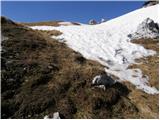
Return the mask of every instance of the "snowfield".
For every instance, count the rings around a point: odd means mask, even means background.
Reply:
[[[59,36],[56,37],[56,39],[62,42],[65,42],[68,46],[76,51],[80,52],[85,58],[95,60],[99,62],[105,66],[109,67],[109,69],[105,68],[105,71],[118,77],[120,78],[116,81],[128,81],[135,85],[137,88],[142,90],[150,94],[157,94],[159,93],[157,89],[149,86],[148,77],[143,77],[142,73],[140,69],[127,69],[127,68],[131,63],[135,63],[135,59],[152,55],[156,54],[156,52],[154,51],[145,49],[143,46],[131,43],[130,40],[131,40],[128,36],[128,35],[136,32],[137,28],[145,19],[149,18],[153,20],[154,22],[158,22],[158,6],[160,5],[154,5],[156,6],[151,6],[146,8],[142,8],[134,11],[125,15],[119,17],[103,23],[95,25],[87,25],[75,26],[77,25],[69,26],[61,26],[57,27],[49,26],[34,26],[30,27],[33,29],[42,30],[58,30],[62,32],[63,34]],[[52,37],[55,38],[55,36]]]
[[[64,26],[71,25],[75,25],[71,22],[59,22],[58,24],[63,26],[64,24]]]

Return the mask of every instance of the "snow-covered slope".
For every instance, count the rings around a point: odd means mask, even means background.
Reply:
[[[64,26],[77,25],[82,25],[80,23],[74,22],[75,23],[71,22],[60,22],[58,23],[60,26]]]
[[[134,84],[138,88],[143,90],[148,93],[153,94],[158,93],[158,91],[154,87],[150,87],[148,84],[148,77],[144,78],[141,72],[141,70],[137,69],[132,70],[127,68],[129,64],[134,63],[134,60],[137,58],[143,57],[156,54],[155,53],[155,52],[151,50],[147,50],[143,47],[139,45],[131,43],[130,40],[131,40],[128,36],[128,35],[136,32],[138,25],[148,18],[149,18],[155,21],[153,22],[158,22],[158,8],[159,5],[158,5],[153,6],[145,8],[142,8],[127,14],[111,20],[97,25],[93,25],[71,26],[62,26],[58,27],[46,26],[35,26],[31,27],[32,29],[47,30],[58,30],[64,33],[56,38],[59,39],[57,40],[65,42],[70,47],[76,51],[80,52],[86,58],[99,61],[102,64],[108,67],[109,67],[109,69],[105,69],[107,73],[114,74],[114,75],[119,77],[121,79],[118,81],[122,81],[126,80],[129,81]]]

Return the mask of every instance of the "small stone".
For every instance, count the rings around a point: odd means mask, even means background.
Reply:
[[[12,78],[8,79],[9,83],[10,82],[16,81]]]
[[[48,68],[49,69],[53,69],[53,66],[49,65]]]

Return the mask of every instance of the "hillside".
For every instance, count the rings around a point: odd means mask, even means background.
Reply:
[[[131,70],[132,69],[127,69],[129,65],[135,63],[135,59],[139,59],[140,58],[145,57],[156,54],[156,52],[152,50],[146,49],[142,46],[129,42],[133,39],[145,38],[149,38],[156,39],[159,33],[158,23],[158,5],[154,5],[146,8],[142,8],[129,13],[119,17],[103,23],[96,25],[69,26],[62,26],[58,27],[50,26],[31,26],[32,29],[49,31],[56,30],[64,33],[58,36],[51,36],[61,42],[65,43],[74,50],[79,52],[86,58],[98,61],[100,63],[106,67],[106,72],[114,75],[120,78],[118,81],[123,81],[125,80],[130,82],[138,88],[150,94],[155,94],[159,92],[155,88],[148,85],[148,79],[142,76],[141,70],[137,69]]]
[[[43,118],[47,115],[59,111],[61,119],[62,118],[112,118],[137,117],[137,108],[130,101],[126,96],[129,92],[128,88],[120,83],[116,83],[116,84],[110,87],[105,91],[97,88],[91,87],[92,80],[96,75],[105,74],[103,67],[101,65],[94,61],[87,60],[78,53],[73,51],[64,44],[50,38],[46,34],[27,28],[24,26],[11,22],[2,17],[1,19],[2,27],[2,118]],[[125,106],[127,110],[128,109],[127,113],[123,112],[119,113],[118,109],[121,111]]]
[[[90,118],[94,119],[121,118],[159,118],[159,85],[158,87],[159,81],[159,57],[159,41],[157,36],[159,36],[159,29],[156,12],[157,8],[157,5],[140,9],[106,22],[96,25],[78,25],[74,24],[70,25],[59,25],[59,22],[55,21],[50,22],[28,23],[18,23],[4,17],[1,17],[2,40],[1,61],[1,112],[2,118],[66,118],[85,119]]]

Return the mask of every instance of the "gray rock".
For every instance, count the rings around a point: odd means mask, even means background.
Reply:
[[[51,115],[47,115],[43,118],[46,119],[61,119],[59,113],[60,112],[55,112]]]
[[[128,37],[132,39],[148,38],[153,38],[151,39],[159,38],[159,27],[158,23],[155,23],[152,19],[148,18],[146,19],[141,23],[139,25],[137,28],[136,32],[132,34],[129,34]]]
[[[94,20],[92,18],[89,22],[89,25],[94,25],[98,23]]]
[[[159,3],[158,0],[151,0],[153,1],[150,0],[148,1],[146,1],[143,5],[143,7],[147,7],[155,5]]]
[[[99,86],[101,88],[105,89],[107,86],[109,86],[113,85],[116,81],[111,78],[111,77],[106,74],[101,75],[95,76],[93,80],[92,81],[92,86]],[[104,87],[105,87],[105,88],[104,88]]]

